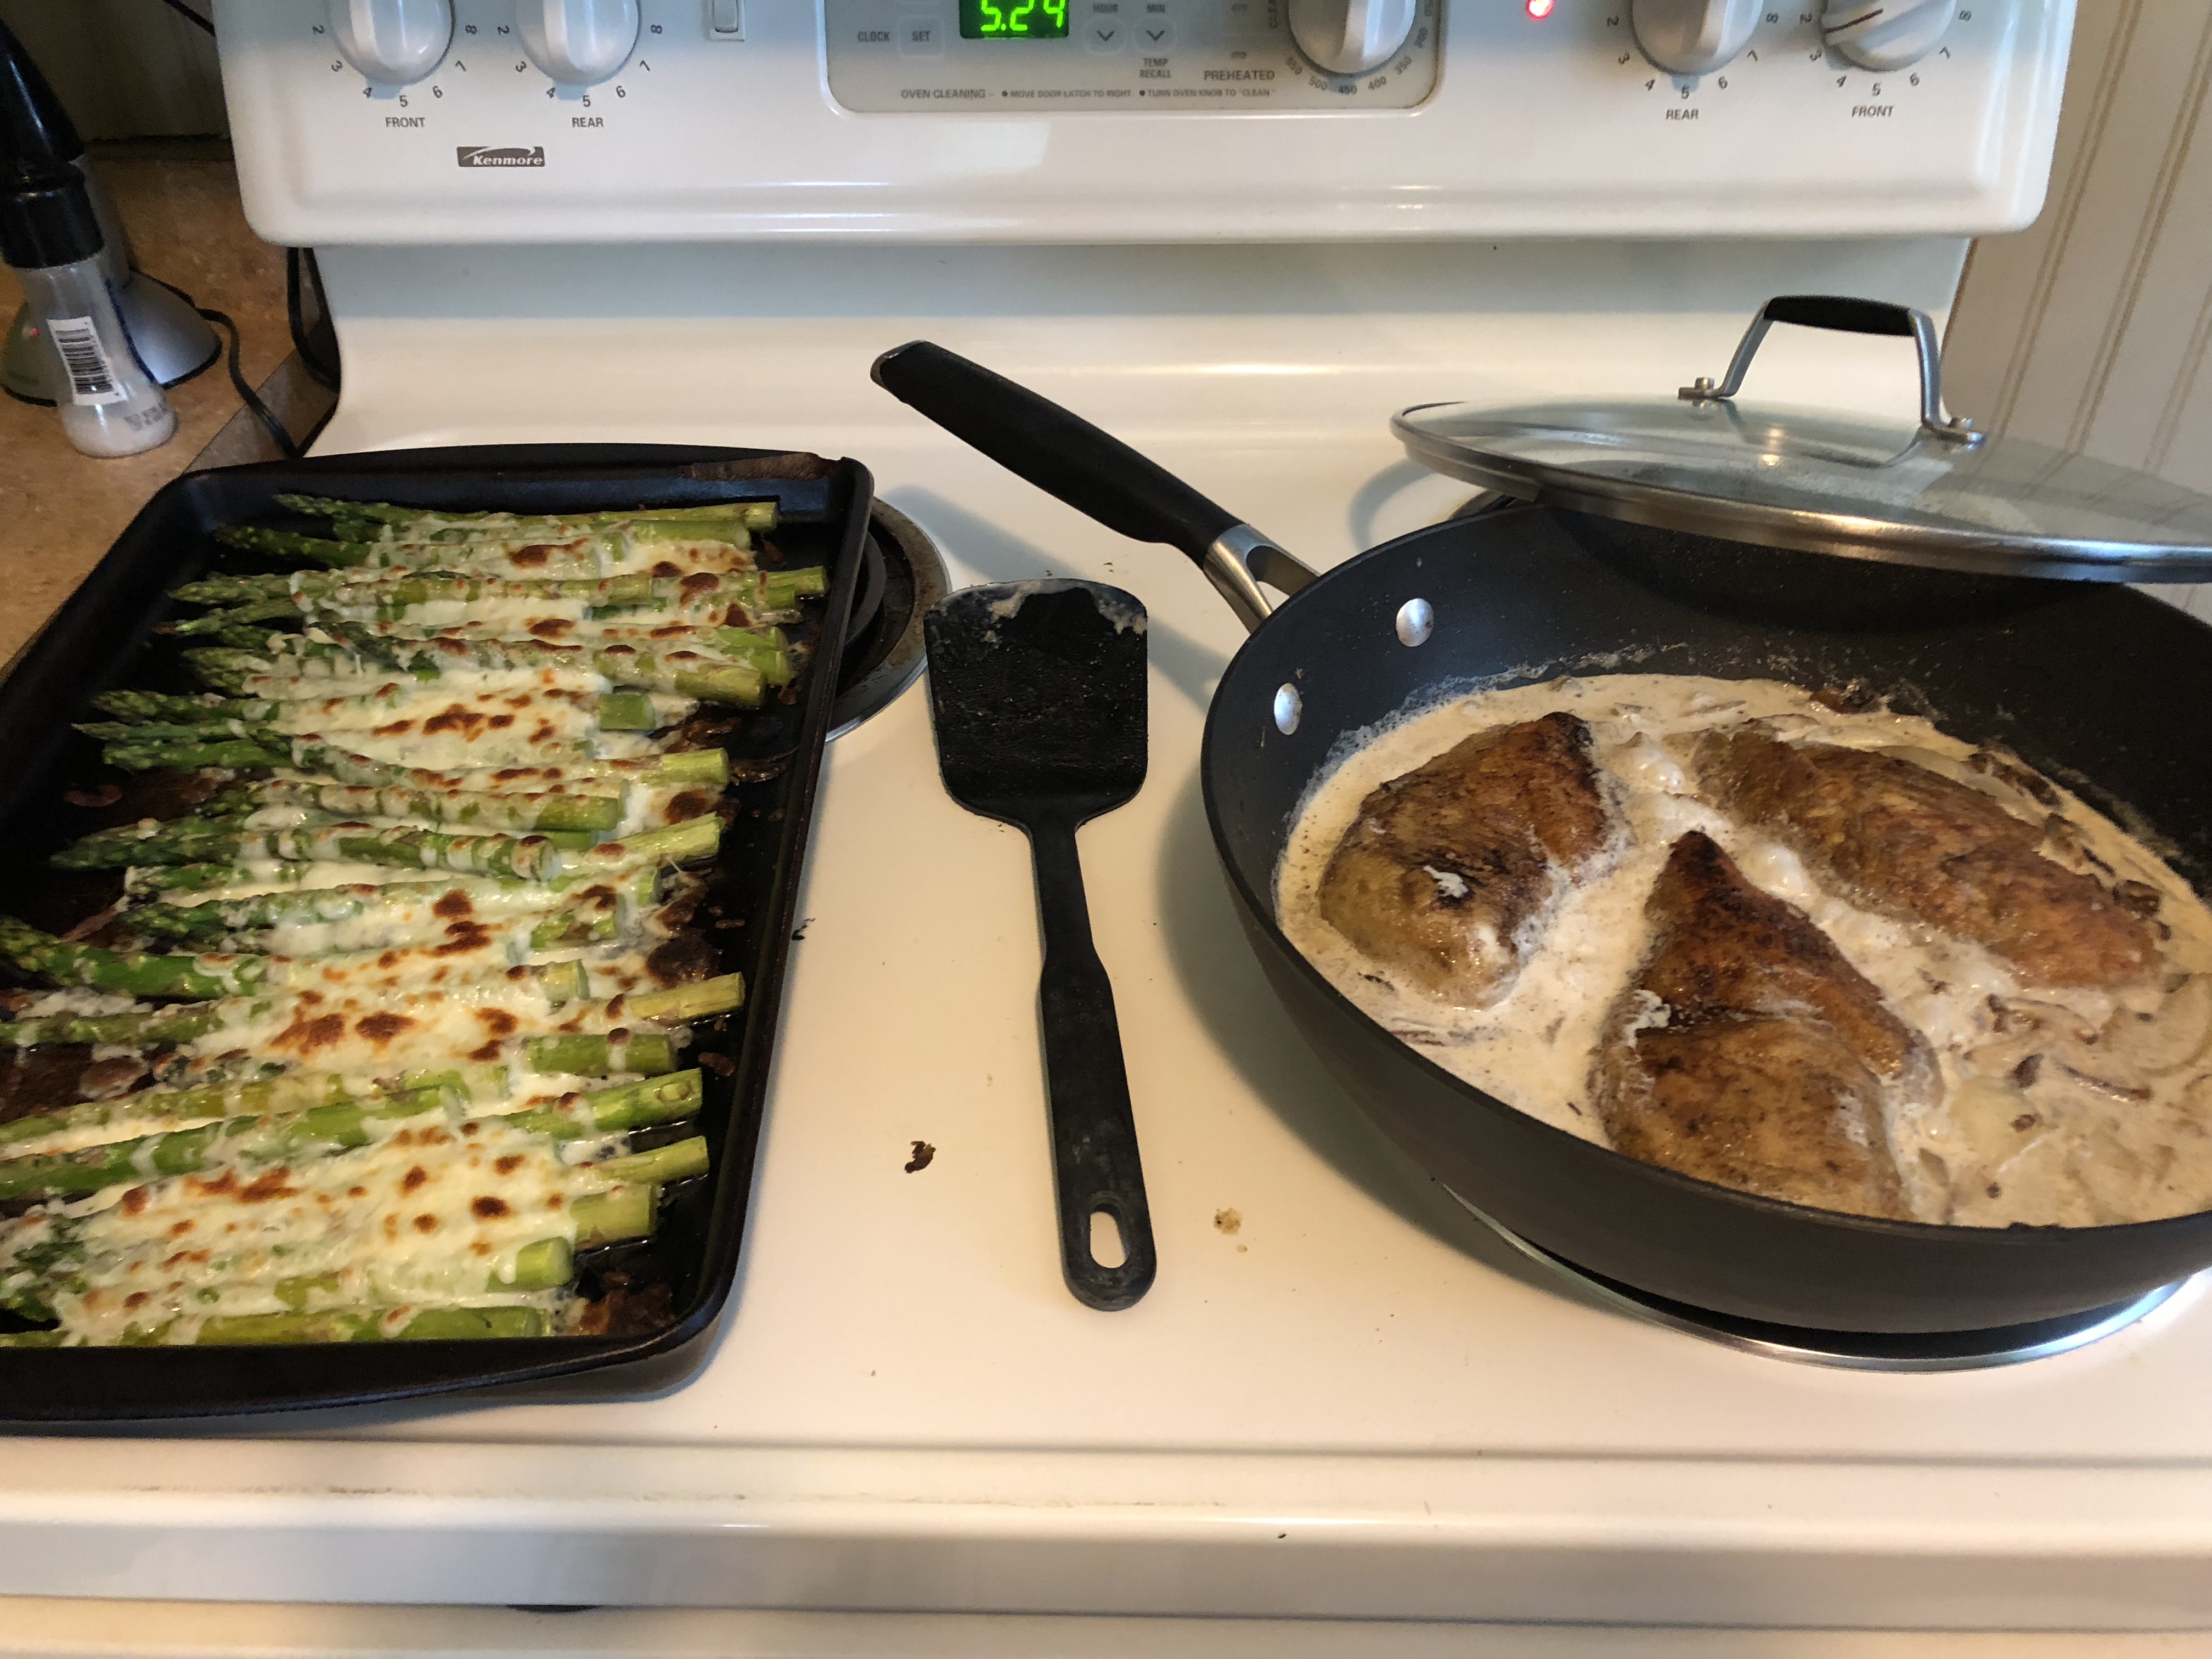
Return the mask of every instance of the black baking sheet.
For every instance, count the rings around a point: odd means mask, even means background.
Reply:
[[[94,1424],[368,1403],[568,1376],[592,1396],[665,1387],[702,1363],[738,1266],[800,874],[871,503],[872,480],[858,463],[763,451],[669,446],[562,445],[436,448],[329,456],[191,473],[161,489],[0,683],[0,910],[64,927],[97,900],[46,863],[49,854],[114,817],[68,801],[118,779],[71,723],[87,718],[92,696],[118,686],[194,690],[174,641],[155,629],[182,611],[166,592],[210,568],[219,550],[210,532],[227,522],[290,522],[274,496],[292,492],[443,508],[542,514],[774,499],[781,525],[770,537],[787,568],[825,563],[833,574],[795,699],[750,713],[723,741],[734,763],[731,818],[699,918],[727,970],[745,975],[744,1008],[695,1026],[690,1058],[704,1057],[705,1104],[696,1127],[714,1149],[711,1174],[670,1190],[653,1238],[584,1256],[592,1273],[626,1273],[633,1287],[668,1286],[668,1322],[633,1335],[264,1347],[0,1350],[0,1423]]]

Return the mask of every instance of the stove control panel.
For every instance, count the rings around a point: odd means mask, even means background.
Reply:
[[[2072,28],[2074,0],[216,0],[218,46],[246,206],[256,230],[285,244],[871,240],[1105,242],[1440,238],[1962,235],[2021,228],[2042,205]]]
[[[1437,77],[1440,0],[824,0],[828,84],[840,105],[854,111],[887,112],[946,108],[1109,111],[1411,108],[1427,99]]]

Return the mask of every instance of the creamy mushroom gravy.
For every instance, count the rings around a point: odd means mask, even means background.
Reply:
[[[1291,940],[1339,990],[1394,1033],[1456,1076],[1544,1121],[1601,1145],[1607,1138],[1588,1093],[1590,1065],[1607,1008],[1646,954],[1644,903],[1671,843],[1692,829],[1713,836],[1755,884],[1800,908],[1936,1051],[1944,1086],[1940,1104],[1893,1115],[1887,1133],[1916,1218],[1960,1225],[2104,1224],[2212,1210],[2212,914],[2183,880],[2139,841],[2046,780],[1972,764],[1976,750],[1920,719],[1886,709],[1839,714],[1790,684],[1616,673],[1478,692],[1426,709],[1367,735],[1309,791],[1276,874],[1277,916]],[[1886,751],[1982,790],[2032,823],[2053,820],[2045,855],[2112,884],[2135,881],[2156,892],[2162,971],[2125,992],[2021,987],[2008,968],[1978,944],[1878,915],[1814,878],[1796,855],[1763,831],[1744,829],[1696,797],[1682,757],[1697,733],[1756,719],[1781,738]],[[1366,794],[1477,732],[1559,711],[1586,720],[1624,829],[1612,862],[1530,924],[1538,944],[1505,998],[1477,1010],[1401,988],[1320,916],[1317,892],[1323,870]]]

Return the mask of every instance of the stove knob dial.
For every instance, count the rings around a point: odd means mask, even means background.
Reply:
[[[639,38],[641,22],[638,0],[516,0],[517,25],[526,56],[560,86],[586,88],[611,77],[629,60]]]
[[[1746,48],[1766,0],[1632,0],[1632,21],[1638,44],[1645,57],[1659,69],[1677,76],[1699,76],[1725,66]]]
[[[343,58],[374,85],[408,86],[430,73],[446,56],[454,27],[451,0],[326,0],[329,30]]]
[[[1954,0],[1829,0],[1820,22],[1827,46],[1856,64],[1877,71],[1896,70],[1917,61],[1936,46],[1954,15]]]
[[[1301,52],[1320,70],[1340,76],[1360,75],[1382,66],[1399,51],[1413,28],[1417,0],[1288,0],[1288,19],[1291,34]]]

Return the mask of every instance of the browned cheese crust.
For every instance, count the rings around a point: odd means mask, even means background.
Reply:
[[[1879,989],[1856,970],[1802,912],[1749,884],[1722,848],[1695,831],[1675,842],[1647,904],[1653,945],[1637,977],[1615,1003],[1594,1062],[1591,1088],[1615,1148],[1639,1159],[1736,1189],[1829,1210],[1893,1218],[1909,1218],[1886,1130],[1885,1098],[1931,1099],[1938,1077],[1925,1039],[1887,1011]]]
[[[1318,888],[1322,916],[1361,951],[1422,989],[1470,1006],[1497,1000],[1518,974],[1527,941],[1516,935],[1610,846],[1613,825],[1585,722],[1557,712],[1533,720],[1481,732],[1370,793],[1332,856]]]
[[[1753,726],[1707,733],[1694,753],[1703,788],[1741,819],[1769,830],[1883,913],[1980,942],[2031,985],[2115,988],[2141,981],[2157,965],[2156,945],[2147,923],[2119,905],[2104,886],[2041,855],[2042,829],[2014,817],[1993,798],[1901,758],[1830,745],[1787,744]]]

